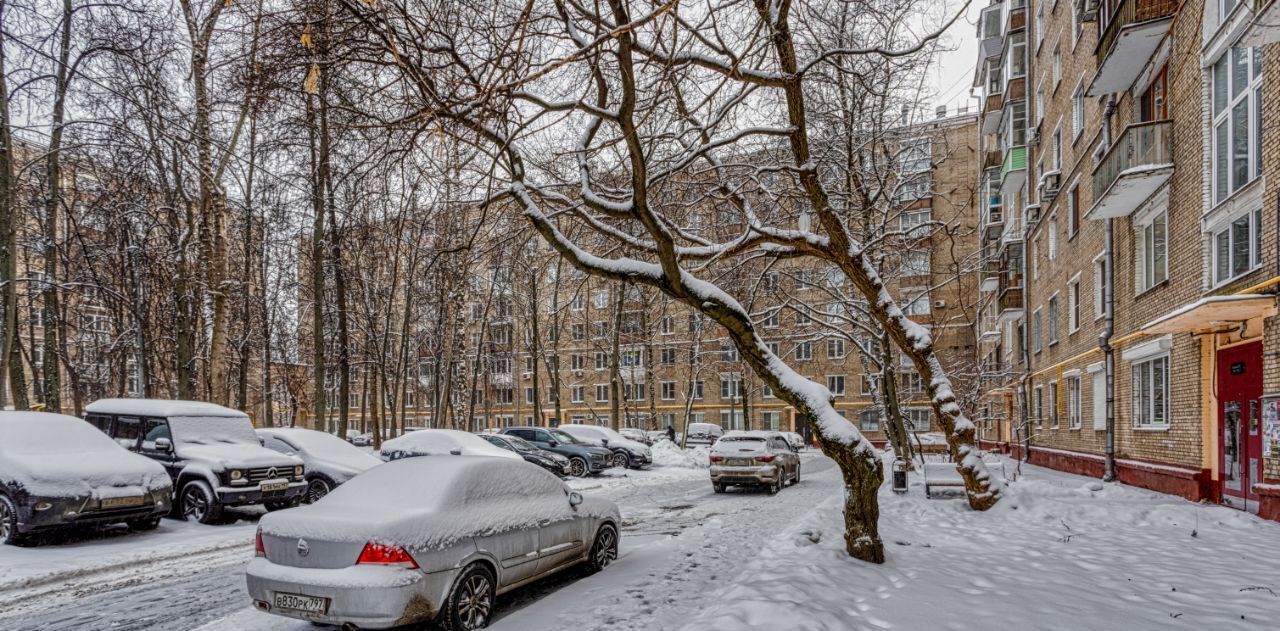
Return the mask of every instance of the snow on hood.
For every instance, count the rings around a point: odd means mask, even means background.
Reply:
[[[0,482],[16,483],[33,495],[47,497],[92,497],[98,499],[142,494],[146,491],[166,489],[172,483],[163,466],[149,458],[127,451],[95,427],[77,418],[59,414],[32,412],[2,412],[0,416]]]
[[[447,429],[425,429],[411,432],[383,443],[380,452],[385,461],[397,457],[433,455],[451,455],[455,451],[461,451],[458,455],[499,457],[524,462],[523,458],[518,454],[495,446],[478,436],[462,431]]]
[[[265,534],[349,543],[373,541],[419,549],[443,548],[463,538],[534,527],[544,520],[559,521],[582,515],[619,518],[615,504],[599,498],[587,498],[575,509],[568,504],[568,488],[556,476],[522,459],[458,456],[447,458],[404,458],[373,469],[342,485],[316,503],[264,516],[259,524]]]
[[[184,459],[209,465],[216,471],[237,468],[279,467],[284,466],[289,467],[304,464],[300,458],[289,456],[263,447],[259,444],[229,443],[199,445],[195,444],[180,445],[176,447],[177,455]]]

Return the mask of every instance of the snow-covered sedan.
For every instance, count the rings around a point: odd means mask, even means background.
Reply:
[[[478,435],[483,439],[500,448],[519,454],[525,461],[543,468],[559,476],[567,476],[571,474],[570,462],[568,458],[550,451],[541,449],[516,436],[505,434],[483,433]]]
[[[590,570],[602,570],[616,558],[621,521],[614,503],[573,492],[554,475],[521,460],[471,456],[406,458],[377,467],[351,480],[315,504],[267,515],[260,521],[255,557],[246,569],[248,592],[257,610],[318,623],[377,629],[434,621],[447,629],[470,630],[484,628],[492,618],[495,598],[502,593],[584,562]]]
[[[371,454],[329,433],[303,428],[267,428],[255,430],[264,446],[275,451],[302,459],[306,471],[307,490],[302,502],[311,503],[325,496],[333,489],[359,474],[381,464],[381,460]]]
[[[390,461],[419,456],[446,455],[464,455],[487,456],[523,461],[520,455],[495,446],[476,435],[457,430],[447,429],[422,429],[407,433],[397,438],[383,442],[379,453],[383,460]]]
[[[771,494],[778,493],[784,485],[798,483],[800,479],[800,458],[792,450],[779,432],[741,431],[732,431],[724,434],[713,446],[710,453],[710,476],[715,493],[722,493],[730,486],[744,486],[763,487]]]
[[[0,544],[22,544],[36,531],[63,527],[122,522],[138,530],[153,530],[170,507],[171,482],[164,468],[151,460],[129,452],[83,420],[59,414],[32,412],[0,412]]]
[[[586,443],[605,447],[612,452],[611,464],[616,467],[639,469],[652,463],[652,452],[648,446],[637,441],[629,439],[608,427],[594,425],[572,424],[562,424],[557,428]]]

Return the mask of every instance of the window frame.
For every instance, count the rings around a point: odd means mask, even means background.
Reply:
[[[1170,426],[1170,408],[1169,397],[1171,390],[1169,376],[1170,354],[1166,352],[1131,362],[1131,372],[1132,386],[1130,396],[1132,400],[1132,427],[1136,430],[1167,430]],[[1157,364],[1161,365],[1163,382],[1160,396],[1162,405],[1160,410],[1161,420],[1156,422],[1157,392],[1155,368]],[[1139,375],[1144,371],[1150,371],[1147,375]],[[1147,378],[1144,385],[1143,376]]]

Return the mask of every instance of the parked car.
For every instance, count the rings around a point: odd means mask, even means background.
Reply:
[[[207,524],[221,522],[225,508],[260,504],[271,510],[296,506],[306,493],[305,469],[301,459],[270,450],[261,445],[248,416],[239,411],[204,402],[137,399],[101,399],[86,406],[86,420],[127,449],[157,461],[167,469],[175,490],[174,509],[177,515]]]
[[[503,429],[501,433],[519,437],[542,449],[548,450],[569,458],[571,475],[578,477],[599,473],[611,466],[612,452],[604,447],[592,445],[556,428],[524,427],[509,427]]]
[[[306,473],[307,490],[302,502],[313,503],[353,477],[383,463],[380,459],[329,433],[303,428],[263,428],[256,431],[264,446],[275,451],[299,458],[303,461]]]
[[[362,434],[357,434],[351,438],[351,445],[358,447],[368,447],[373,445],[373,436],[369,433],[364,433]]]
[[[31,541],[33,533],[59,528],[122,522],[137,530],[151,530],[158,526],[160,518],[169,511],[172,493],[171,482],[164,468],[151,460],[125,450],[84,421],[67,415],[36,412],[0,412],[0,544],[24,544]]]
[[[807,446],[807,442],[801,434],[794,432],[781,432],[788,445],[793,449],[791,450],[798,452]]]
[[[483,629],[491,620],[497,595],[582,563],[590,572],[605,569],[617,556],[620,520],[617,506],[605,499],[583,497],[550,473],[515,459],[461,456],[450,458],[409,458],[378,467],[356,478],[317,503],[262,518],[256,540],[256,556],[246,568],[248,592],[257,610],[316,623],[375,629],[433,621],[448,630]]]
[[[778,432],[745,432],[735,431],[724,434],[710,450],[710,475],[715,493],[722,493],[730,486],[753,486],[766,488],[770,494],[776,494],[784,485],[798,483],[800,479],[800,457],[793,452]]]
[[[657,442],[665,440],[671,440],[665,430],[660,430],[658,431],[650,431],[646,433],[650,440],[650,445],[656,444]],[[680,444],[683,434],[680,432],[675,432],[675,441],[676,445]]]
[[[617,433],[631,440],[642,443],[647,446],[651,446],[654,441],[646,431],[636,428],[620,428]]]
[[[568,458],[550,451],[541,449],[526,441],[516,436],[504,434],[488,433],[480,434],[481,438],[498,447],[518,454],[528,462],[539,466],[557,475],[564,476],[570,475],[570,462]]]
[[[380,452],[381,459],[391,461],[409,457],[439,455],[466,455],[489,456],[524,461],[521,456],[491,444],[480,437],[470,433],[451,429],[425,429],[411,432],[383,443]]]
[[[616,467],[639,469],[652,463],[652,452],[648,446],[640,442],[629,439],[608,427],[591,425],[571,424],[563,424],[558,428],[582,441],[608,448],[612,453],[611,464]]]
[[[719,425],[710,423],[689,423],[687,430],[688,436],[685,445],[713,445],[720,437],[724,435],[724,431]]]

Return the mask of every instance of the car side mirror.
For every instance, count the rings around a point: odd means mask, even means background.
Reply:
[[[559,444],[556,440],[551,440],[545,444],[549,447],[554,448],[559,446]]]
[[[161,437],[163,438],[157,438],[154,442],[154,446],[157,451],[166,452],[172,451],[173,447],[170,439]]]
[[[583,497],[578,491],[572,491],[568,497],[569,503],[571,507],[576,507],[580,505],[583,501]]]
[[[609,439],[605,438],[603,439],[601,439],[601,441],[602,445],[607,447],[609,443]]]

